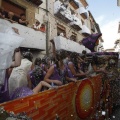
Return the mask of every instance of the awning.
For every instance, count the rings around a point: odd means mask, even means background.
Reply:
[[[94,48],[97,42],[98,42],[98,38],[102,36],[102,34],[100,33],[95,33],[97,34],[92,34],[86,38],[83,39],[82,42],[83,45],[90,50],[92,51],[90,52],[95,52]]]

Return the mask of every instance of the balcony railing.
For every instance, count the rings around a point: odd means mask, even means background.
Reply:
[[[25,0],[32,3],[37,6],[41,5],[43,2],[42,0]]]
[[[30,48],[42,50],[45,50],[46,48],[46,33],[44,33],[40,31],[35,31],[34,29],[21,25],[16,23],[12,23],[4,19],[0,19],[0,24],[6,25],[10,27],[15,28],[17,32],[18,32],[21,37],[25,38],[25,41],[22,42],[21,47]]]
[[[82,6],[79,8],[80,15],[85,19],[89,18],[88,17],[88,13],[86,9]]]
[[[57,50],[64,50],[78,53],[83,53],[81,52],[86,49],[85,48],[83,45],[81,45],[78,43],[68,39],[61,36],[58,36],[54,38],[55,44]]]
[[[73,19],[73,20],[70,24],[74,29],[78,30],[78,31],[82,29],[82,24],[81,20],[74,15],[72,15]]]
[[[71,0],[69,1],[72,6],[76,9],[80,8],[79,7],[79,2],[78,4],[77,0]]]
[[[82,26],[82,31],[81,31],[84,36],[87,36],[91,34],[91,32],[89,28],[85,25]]]
[[[54,12],[55,16],[56,16],[63,20],[64,22],[68,23],[72,21],[71,12],[71,11],[66,8],[62,3],[63,2],[61,2],[57,0],[54,4]]]

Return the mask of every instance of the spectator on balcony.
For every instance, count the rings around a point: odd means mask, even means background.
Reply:
[[[60,36],[65,37],[64,33],[60,33]]]
[[[15,16],[13,12],[8,12],[8,17],[7,18],[11,23],[15,23],[16,21]]]
[[[45,32],[46,32],[46,29],[45,24],[41,24],[40,31]]]
[[[18,21],[19,24],[26,26],[30,23],[28,22],[30,21],[26,20],[26,18],[25,14],[20,14],[20,19]]]
[[[0,8],[0,18],[3,18],[3,20],[6,16],[6,12],[5,14],[4,8]]]
[[[27,81],[27,77],[28,73],[32,68],[33,67],[32,64],[32,60],[33,58],[32,53],[28,52],[25,52],[23,55],[23,60],[22,58],[21,65],[19,67],[13,68],[12,72],[9,79],[9,93],[11,94],[15,89],[23,86],[27,86],[28,82]]]
[[[40,23],[37,19],[34,25],[33,23],[32,29],[33,28],[35,30],[39,31],[40,29]]]

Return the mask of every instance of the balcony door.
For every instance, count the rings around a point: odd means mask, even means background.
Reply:
[[[25,13],[24,14],[26,13],[26,9],[14,3],[9,0],[2,0],[2,6],[6,12],[9,12],[10,11],[14,13],[16,17],[19,17],[21,13]]]
[[[66,38],[66,28],[63,26],[59,24],[57,24],[57,33],[58,37],[62,32]]]

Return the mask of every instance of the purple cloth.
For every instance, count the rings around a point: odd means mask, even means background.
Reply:
[[[8,76],[6,71],[5,81],[4,79],[4,86],[3,84],[0,90],[0,103],[5,102],[9,100],[9,96],[8,83]]]
[[[55,64],[54,65],[54,72],[50,77],[50,79],[55,80],[61,80],[61,78],[59,74],[59,72]]]
[[[65,77],[67,71],[67,67],[65,66],[64,70],[59,70],[61,71],[58,70],[55,64],[54,65],[54,72],[50,77],[50,79],[55,80],[61,80],[59,81],[63,82],[63,80]]]
[[[68,77],[71,78],[76,78],[72,73],[70,69],[69,70],[69,66],[67,68]],[[68,62],[68,65],[70,64],[74,64],[72,62]]]
[[[102,34],[100,33],[95,33],[97,34],[92,34],[88,37],[83,39],[82,42],[83,45],[90,50],[92,51],[90,52],[94,52],[95,51],[94,48],[97,41],[100,36],[102,36]]]
[[[18,98],[22,98],[33,94],[33,92],[30,88],[26,87],[22,87],[18,88],[14,91],[10,97],[12,101],[13,100]]]
[[[34,76],[32,76],[32,71],[29,72],[31,82],[32,84],[32,88],[36,87],[40,82],[44,80],[44,76],[42,76],[39,80],[35,80]]]
[[[118,52],[93,52],[91,53],[87,53],[87,55],[88,57],[96,55],[100,56],[105,55],[105,56],[109,55],[113,55],[117,57],[119,56]]]
[[[35,66],[35,68],[31,71],[28,73],[30,77],[32,85],[33,85],[32,88],[36,87],[40,82],[44,80],[45,73],[46,72],[42,70],[44,69],[42,69],[39,71],[36,70],[38,69],[43,68],[39,66]],[[36,74],[35,72],[36,71]],[[38,78],[35,78],[36,77]]]

